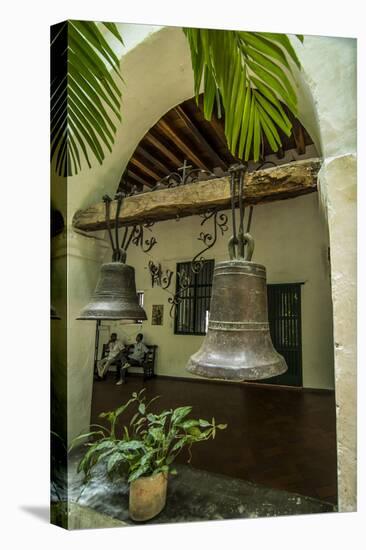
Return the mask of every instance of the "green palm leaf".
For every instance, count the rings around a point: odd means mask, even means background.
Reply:
[[[52,27],[51,44],[51,160],[54,159],[57,173],[66,176],[72,176],[80,171],[84,163],[91,167],[91,158],[95,157],[101,165],[107,150],[111,151],[116,132],[116,121],[120,121],[121,91],[115,80],[115,76],[122,80],[119,70],[119,59],[108,43],[98,25],[94,22],[68,21]],[[123,44],[119,31],[114,23],[102,23],[107,30]]]
[[[215,99],[218,95],[225,114],[225,133],[229,149],[233,155],[241,159],[258,161],[262,142],[265,136],[273,152],[281,146],[280,129],[286,136],[291,134],[292,124],[285,112],[284,105],[296,116],[297,112],[297,97],[291,63],[300,67],[300,63],[288,37],[282,34],[200,29],[190,29],[186,28],[182,30],[187,37],[191,52],[194,77],[195,94],[197,101],[202,80],[204,89],[204,115],[206,119],[211,119]],[[303,35],[296,35],[299,41],[303,42]]]

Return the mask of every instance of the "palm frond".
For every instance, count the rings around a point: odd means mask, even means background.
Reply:
[[[115,76],[122,80],[119,70],[119,60],[96,23],[70,20],[52,27],[51,36],[51,160],[55,158],[55,165],[58,175],[71,176],[80,172],[84,163],[91,167],[90,158],[94,157],[102,165],[107,150],[111,151],[116,132],[116,121],[120,121],[121,91],[115,80]],[[107,30],[123,44],[119,31],[114,23],[102,23]]]
[[[233,155],[245,160],[252,159],[258,161],[262,142],[265,135],[272,150],[277,151],[281,145],[280,131],[287,135],[291,133],[292,125],[284,110],[283,104],[296,116],[297,112],[297,95],[291,67],[291,61],[300,67],[300,63],[288,37],[282,34],[200,29],[184,28],[191,52],[195,94],[197,102],[202,80],[204,91],[204,117],[209,120],[212,115],[215,99],[218,95],[225,114],[225,133],[229,149]],[[303,35],[296,35],[299,40],[303,43]]]

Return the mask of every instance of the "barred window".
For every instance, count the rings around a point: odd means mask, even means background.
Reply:
[[[181,334],[202,335],[206,334],[210,304],[214,264],[214,260],[206,260],[197,274],[192,269],[192,262],[177,263],[176,292],[179,296],[178,304],[176,308],[175,323],[175,334]]]
[[[286,385],[302,386],[302,355],[301,332],[301,283],[289,283],[287,284],[271,284],[267,285],[268,309],[269,323],[272,341],[276,350],[284,357],[288,366],[288,370],[281,375],[268,379],[263,380],[264,383],[272,383]]]

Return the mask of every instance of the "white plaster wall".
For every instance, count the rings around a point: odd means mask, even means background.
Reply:
[[[257,206],[254,211],[251,231],[256,243],[253,260],[266,266],[268,283],[280,283],[303,282],[302,295],[303,383],[305,387],[329,389],[334,388],[332,318],[327,230],[320,217],[317,193],[295,199]],[[128,263],[135,267],[137,287],[145,292],[145,304],[148,320],[140,325],[123,325],[115,322],[110,331],[116,331],[124,341],[133,341],[137,332],[142,331],[147,343],[158,345],[157,374],[196,378],[184,369],[191,354],[197,351],[203,340],[202,336],[174,335],[174,322],[169,315],[170,305],[168,301],[171,294],[156,286],[152,288],[150,275],[147,266],[149,259],[160,262],[163,268],[176,272],[176,262],[189,261],[202,249],[202,244],[197,238],[201,230],[210,231],[210,222],[200,227],[201,217],[195,216],[177,221],[167,221],[156,224],[152,230],[159,243],[147,255],[135,247],[129,248]],[[227,243],[229,236],[228,231],[205,256],[220,261],[228,258]],[[152,304],[164,304],[164,326],[151,326]],[[174,292],[176,279],[174,275],[169,291]]]
[[[302,70],[298,77],[300,95],[299,104],[299,117],[316,142],[318,141],[324,158],[355,152],[357,147],[357,74],[356,70],[357,48],[356,39],[348,38],[313,36],[306,36],[303,45],[293,38],[293,44],[301,61]]]

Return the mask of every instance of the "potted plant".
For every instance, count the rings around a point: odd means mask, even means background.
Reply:
[[[108,421],[110,427],[99,426],[99,430],[78,436],[72,444],[84,437],[92,437],[93,441],[84,444],[89,448],[78,464],[78,472],[84,472],[84,482],[90,479],[94,465],[104,463],[109,478],[116,479],[126,478],[130,485],[129,502],[129,516],[136,521],[145,521],[154,517],[164,508],[166,501],[168,474],[175,474],[172,464],[180,452],[187,446],[189,453],[188,463],[191,459],[191,447],[195,443],[215,437],[217,429],[221,430],[227,427],[223,424],[216,424],[213,417],[211,422],[201,419],[193,419],[189,417],[192,410],[191,406],[179,407],[175,409],[164,410],[157,414],[149,412],[150,406],[159,396],[152,399],[147,403],[142,389],[139,393],[134,392],[128,401],[113,411],[100,413],[100,417]],[[136,410],[129,424],[117,431],[117,419],[129,406],[135,406]]]

